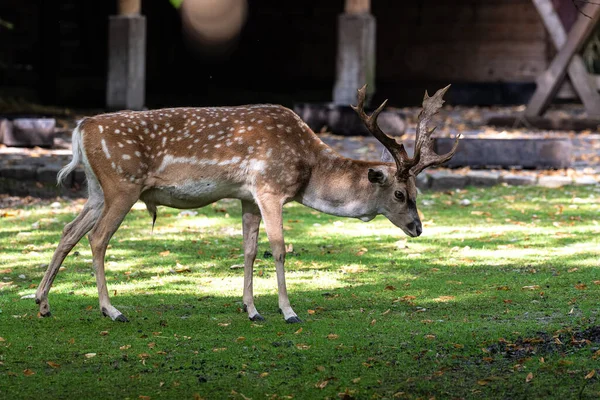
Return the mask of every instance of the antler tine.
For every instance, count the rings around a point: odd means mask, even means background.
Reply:
[[[428,130],[427,125],[430,121],[433,115],[437,113],[444,103],[443,96],[451,86],[449,85],[437,91],[431,98],[426,91],[423,102],[423,108],[418,117],[415,142],[415,151],[413,159],[413,166],[411,169],[411,173],[416,176],[422,171],[429,166],[442,164],[450,159],[455,153],[457,149],[460,134],[456,137],[455,142],[451,151],[444,155],[440,155],[436,154],[433,148],[434,142],[431,137],[436,128]]]
[[[407,154],[403,144],[398,144],[395,140],[384,133],[377,124],[377,120],[378,116],[385,107],[387,103],[386,99],[369,117],[364,110],[364,105],[367,85],[365,85],[360,89],[358,91],[358,102],[357,106],[351,105],[352,109],[356,112],[372,135],[383,144],[390,153],[394,159],[397,167],[397,174],[403,173],[407,172],[410,167],[408,164],[410,160]]]

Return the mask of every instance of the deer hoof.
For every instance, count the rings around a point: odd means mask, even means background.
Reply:
[[[115,321],[124,322],[129,322],[129,320],[122,314],[118,315],[115,319]]]
[[[296,315],[285,320],[288,324],[296,323],[300,323],[302,322]]]
[[[265,318],[258,314],[253,315],[255,316],[249,317],[250,321],[265,321]]]
[[[129,320],[121,313],[115,308],[111,306],[108,308],[102,307],[101,310],[103,315],[109,317],[114,321],[125,322],[129,322]]]

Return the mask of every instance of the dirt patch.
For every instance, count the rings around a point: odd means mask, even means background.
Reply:
[[[600,344],[600,326],[593,326],[583,330],[562,329],[553,333],[541,332],[537,332],[535,336],[524,338],[520,337],[511,342],[503,338],[499,339],[497,343],[494,343],[486,349],[491,354],[501,354],[508,358],[522,358],[545,353],[552,353],[556,352],[567,353],[583,348],[591,346],[597,348],[596,344]]]

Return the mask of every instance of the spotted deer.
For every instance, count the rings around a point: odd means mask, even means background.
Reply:
[[[284,273],[285,250],[282,215],[284,204],[295,201],[324,213],[369,221],[381,213],[411,237],[420,236],[422,229],[416,206],[417,191],[415,177],[425,168],[447,162],[457,150],[458,136],[450,153],[440,156],[433,151],[432,131],[426,128],[432,116],[441,108],[446,87],[430,98],[426,93],[418,119],[414,156],[410,158],[401,144],[381,131],[376,119],[385,106],[385,102],[369,116],[364,112],[365,86],[358,93],[358,105],[353,107],[369,130],[389,150],[394,162],[371,162],[348,159],[334,152],[292,111],[279,105],[257,105],[210,108],[174,108],[138,112],[126,111],[85,118],[72,133],[73,159],[58,174],[59,183],[81,162],[84,167],[90,195],[81,213],[64,228],[61,239],[36,293],[41,316],[50,316],[48,293],[64,259],[85,234],[89,233],[101,313],[116,321],[127,321],[126,317],[110,303],[105,276],[105,255],[109,241],[133,205],[139,200],[145,203],[155,222],[158,205],[184,209],[202,207],[224,198],[241,199],[242,210],[244,257],[243,303],[250,320],[262,320],[253,300],[253,264],[256,258],[259,223],[263,220],[275,263],[279,297],[279,307],[287,323],[301,322],[289,302]]]

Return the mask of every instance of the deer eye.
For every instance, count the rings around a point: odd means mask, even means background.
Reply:
[[[395,198],[400,201],[403,202],[405,201],[405,196],[403,192],[401,191],[395,191],[394,194]]]

